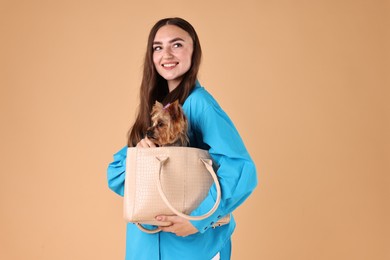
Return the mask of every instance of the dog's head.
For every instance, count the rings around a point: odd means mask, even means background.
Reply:
[[[156,100],[156,102],[152,109],[151,116],[151,121],[152,125],[148,128],[146,133],[147,137],[157,145],[160,146],[174,145],[179,146],[187,146],[188,142],[187,131],[188,125],[187,120],[182,109],[177,100],[175,102],[167,104],[168,105],[164,106]]]

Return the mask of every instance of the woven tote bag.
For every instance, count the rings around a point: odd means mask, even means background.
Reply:
[[[170,147],[142,148],[130,147],[127,151],[126,171],[124,195],[124,217],[126,221],[136,223],[141,230],[148,233],[155,233],[160,231],[158,228],[153,230],[145,229],[141,224],[146,224],[160,226],[165,226],[170,225],[170,223],[154,220],[157,215],[177,215],[189,220],[202,220],[212,215],[218,207],[221,197],[221,189],[216,175],[212,165],[212,161],[208,151],[200,149],[187,147]],[[207,195],[211,186],[215,182],[217,193],[217,198],[215,204],[208,212],[201,216],[188,216],[204,199]],[[230,221],[230,214],[217,222],[215,226],[226,224]]]

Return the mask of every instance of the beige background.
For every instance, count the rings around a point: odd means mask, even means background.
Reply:
[[[198,32],[205,53],[200,75],[201,83],[214,95],[236,124],[259,170],[259,185],[256,191],[235,213],[238,225],[233,237],[233,259],[298,260],[324,259],[381,260],[390,259],[390,191],[390,137],[389,48],[390,8],[389,1],[371,0],[267,1],[263,0],[223,1],[156,1],[82,0],[64,1],[0,0],[1,167],[0,176],[0,259],[73,259],[124,259],[125,224],[122,218],[121,199],[107,188],[106,168],[114,153],[125,145],[127,131],[134,117],[148,30],[158,19],[169,16],[180,16],[190,21]]]

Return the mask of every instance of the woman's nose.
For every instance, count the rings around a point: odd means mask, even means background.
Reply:
[[[165,48],[164,53],[163,54],[164,58],[172,58],[173,56],[173,55],[170,49],[169,48]]]

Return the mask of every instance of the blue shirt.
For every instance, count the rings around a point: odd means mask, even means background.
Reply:
[[[220,218],[230,213],[240,205],[252,192],[257,184],[257,178],[255,165],[247,151],[239,134],[231,120],[211,95],[197,82],[195,87],[183,104],[183,109],[189,123],[188,133],[190,141],[190,146],[208,150],[214,161],[219,167],[217,173],[222,191],[222,197],[220,205],[213,215],[201,221],[190,221],[198,229],[198,233],[185,237],[179,237],[172,233],[162,232],[155,234],[147,234],[141,231],[132,223],[127,224],[126,251],[126,260],[155,260],[159,259],[166,260],[209,260],[219,252],[225,250],[228,246],[230,252],[230,238],[236,225],[233,216],[229,224],[215,228],[211,227]],[[108,165],[107,175],[109,188],[123,197],[125,176],[127,146],[114,155],[114,161]],[[215,185],[213,185],[207,197],[190,215],[201,215],[207,212],[215,204],[216,192]],[[225,258],[221,253],[221,260],[229,260]]]

